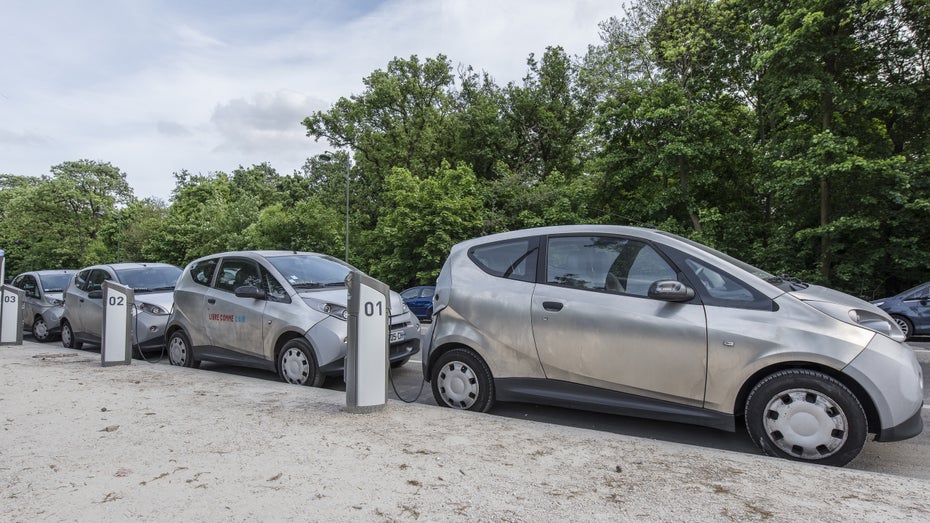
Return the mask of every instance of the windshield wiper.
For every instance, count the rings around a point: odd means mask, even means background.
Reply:
[[[316,282],[303,282],[301,283],[295,283],[291,285],[296,289],[307,288],[318,288],[323,286],[323,284]]]
[[[338,281],[336,282],[332,282],[324,284],[323,286],[328,287],[344,286],[346,282],[342,281]]]
[[[785,284],[789,285],[790,290],[799,290],[808,288],[809,285],[800,279],[792,276],[786,273],[782,273],[782,274],[765,279],[765,281],[774,285]]]

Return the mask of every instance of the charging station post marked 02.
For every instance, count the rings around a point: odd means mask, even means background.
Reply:
[[[126,365],[131,364],[132,346],[131,310],[134,305],[134,293],[133,288],[107,280],[103,282],[103,319],[101,347],[101,366]]]

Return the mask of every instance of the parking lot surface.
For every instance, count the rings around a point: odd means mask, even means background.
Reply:
[[[926,480],[827,467],[576,428],[391,401],[382,411],[371,414],[347,414],[344,392],[303,387],[235,375],[133,361],[131,366],[100,367],[100,354],[26,342],[21,346],[0,347],[0,521],[68,520],[265,520],[356,521],[360,520],[481,521],[625,520],[672,521],[764,520],[769,521],[930,520]]]

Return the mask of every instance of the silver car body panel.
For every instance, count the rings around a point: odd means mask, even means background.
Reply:
[[[916,359],[907,345],[859,325],[843,315],[833,316],[813,306],[818,302],[837,305],[847,315],[858,308],[891,320],[874,305],[831,289],[814,286],[789,292],[762,279],[767,275],[725,255],[659,231],[619,226],[586,225],[549,227],[503,233],[465,241],[452,248],[436,282],[433,328],[423,356],[424,375],[430,376],[430,365],[442,351],[459,345],[471,348],[486,360],[496,382],[503,386],[527,379],[548,380],[553,390],[573,384],[604,391],[605,397],[623,393],[645,399],[641,404],[663,401],[700,409],[719,421],[719,415],[734,418],[742,414],[740,402],[757,380],[784,366],[828,369],[868,395],[859,399],[874,406],[881,425],[870,430],[880,432],[912,418],[922,402],[922,380]],[[503,278],[486,273],[467,256],[471,248],[511,239],[562,235],[617,236],[642,240],[682,259],[694,259],[729,275],[756,293],[764,307],[729,306],[696,298],[692,302],[678,303]],[[693,273],[678,267],[689,286],[700,285]],[[559,302],[560,311],[546,310],[545,303]],[[682,420],[704,424],[699,413]]]

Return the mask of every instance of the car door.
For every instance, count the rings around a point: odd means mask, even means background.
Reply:
[[[639,396],[670,401],[699,407],[703,405],[707,363],[706,319],[703,307],[698,303],[673,303],[648,298],[648,290],[653,281],[676,280],[678,271],[649,244],[633,238],[585,236],[550,236],[546,241],[544,279],[537,285],[532,297],[532,324],[538,352],[546,377]]]
[[[266,300],[251,298],[242,298],[235,296],[235,289],[242,286],[250,285],[261,288],[261,283],[258,266],[254,261],[243,258],[224,258],[221,263],[213,287],[207,292],[204,322],[212,346],[250,356],[262,356],[263,317]]]
[[[102,333],[103,311],[103,304],[102,295],[91,299],[90,292],[101,291],[103,282],[108,280],[117,281],[114,275],[102,268],[91,270],[85,285],[83,294],[78,297],[80,324],[80,330],[74,326],[75,330],[81,333],[80,337],[92,342],[98,342]]]

